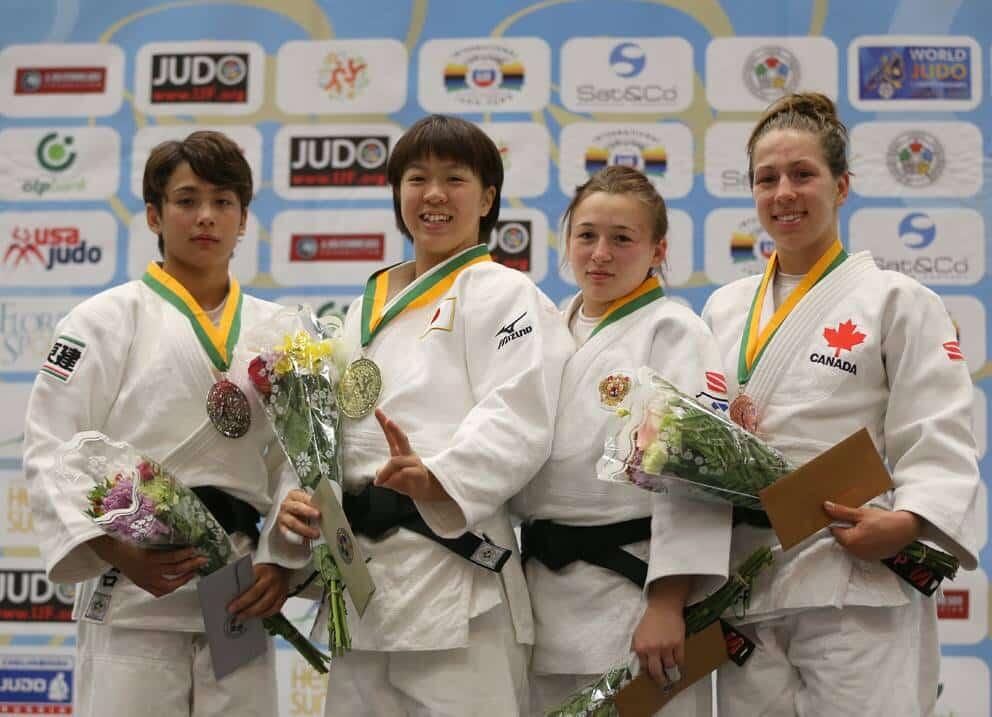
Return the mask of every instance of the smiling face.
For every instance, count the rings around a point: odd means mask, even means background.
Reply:
[[[753,154],[754,177],[752,189],[759,221],[774,241],[782,271],[789,274],[805,274],[838,237],[837,221],[838,210],[848,196],[850,175],[844,171],[838,178],[832,175],[817,136],[810,132],[797,129],[773,129],[757,140]]]
[[[236,193],[230,189],[223,189],[199,177],[185,161],[178,165],[166,184],[160,208],[151,202],[146,205],[146,216],[149,228],[163,239],[163,269],[174,276],[213,271],[226,271],[239,237],[244,233],[247,209],[242,206]]]
[[[567,258],[582,293],[584,313],[589,316],[601,316],[612,302],[630,293],[643,283],[650,269],[658,267],[664,259],[668,243],[662,237],[658,242],[653,234],[654,221],[651,209],[633,196],[603,192],[593,192],[581,200],[571,213],[567,241]]]
[[[471,169],[453,160],[429,156],[423,159],[412,162],[404,169],[400,181],[400,210],[403,222],[413,239],[418,272],[432,267],[479,242],[480,221],[492,208],[496,193],[495,187],[483,187],[481,180]]]

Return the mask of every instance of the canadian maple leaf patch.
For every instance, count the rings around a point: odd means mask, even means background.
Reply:
[[[857,330],[857,326],[851,319],[839,324],[836,329],[828,327],[824,329],[823,336],[827,342],[828,346],[835,349],[835,358],[840,356],[842,350],[852,350],[854,346],[862,343],[867,338],[865,334]]]

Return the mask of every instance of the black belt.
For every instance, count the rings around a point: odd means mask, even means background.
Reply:
[[[455,539],[442,538],[431,530],[420,515],[412,499],[395,491],[369,483],[360,494],[343,493],[343,509],[353,531],[375,540],[381,539],[390,531],[401,527],[427,538],[476,565],[495,572],[500,572],[513,551],[491,543],[487,537],[468,532]]]
[[[212,486],[199,486],[192,489],[209,511],[228,534],[240,532],[249,536],[254,544],[258,544],[259,534],[257,525],[261,517],[259,512],[250,504],[229,494],[224,491]]]
[[[572,526],[559,524],[548,520],[539,520],[522,525],[522,552],[523,562],[534,556],[550,569],[557,572],[573,562],[580,560],[617,573],[643,588],[647,577],[647,563],[623,550],[622,546],[651,539],[651,518],[642,518],[599,526]]]

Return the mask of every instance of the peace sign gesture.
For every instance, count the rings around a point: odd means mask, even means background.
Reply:
[[[425,466],[417,453],[412,450],[407,435],[396,423],[386,417],[382,410],[376,409],[375,416],[381,427],[390,449],[390,459],[377,472],[374,484],[391,489],[406,495],[416,501],[451,501],[452,499],[437,479]]]

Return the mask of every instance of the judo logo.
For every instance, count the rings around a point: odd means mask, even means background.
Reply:
[[[352,538],[344,528],[338,528],[336,535],[336,539],[339,555],[345,564],[352,564],[355,552]]]
[[[509,343],[532,333],[533,329],[532,325],[523,326],[518,328],[518,324],[526,317],[527,313],[526,311],[512,321],[502,327],[494,337],[499,339],[497,349],[499,350]]]
[[[810,355],[810,362],[838,368],[853,375],[857,375],[857,368],[856,364],[841,358],[841,351],[852,351],[854,347],[863,343],[868,336],[859,331],[855,323],[850,319],[841,323],[835,328],[829,326],[824,329],[822,334],[827,343],[828,347],[834,349],[833,356],[815,352]]]
[[[633,383],[632,377],[622,372],[614,372],[609,375],[600,381],[598,385],[598,389],[600,402],[600,407],[605,410],[612,411],[621,404],[629,393]]]

